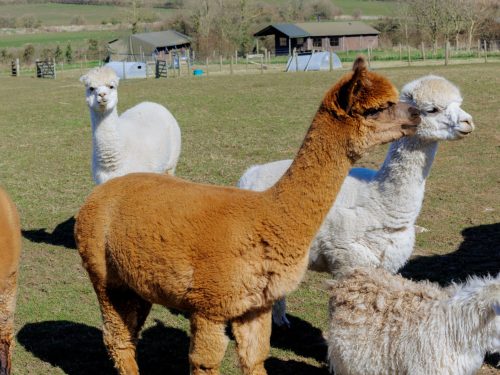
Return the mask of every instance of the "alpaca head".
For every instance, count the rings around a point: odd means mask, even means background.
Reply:
[[[429,75],[408,83],[403,87],[401,95],[401,100],[407,103],[414,105],[420,110],[422,121],[415,135],[424,140],[433,141],[461,139],[473,131],[474,127],[471,115],[460,108],[462,102],[462,98],[459,89],[447,80],[441,77]]]
[[[495,277],[486,277],[482,278],[476,277],[471,277],[466,283],[458,285],[455,284],[450,287],[452,291],[452,300],[458,303],[461,315],[466,315],[468,319],[477,320],[474,325],[480,329],[484,329],[486,333],[484,339],[487,352],[495,353],[500,353],[500,273]]]
[[[399,102],[397,89],[389,80],[378,74],[368,70],[366,62],[363,57],[358,57],[353,65],[353,72],[343,76],[333,88],[328,91],[319,110],[327,113],[336,118],[340,119],[343,124],[342,133],[347,136],[355,159],[368,148],[372,146],[393,141],[405,135],[414,134],[420,121],[418,110],[408,103]]]
[[[105,113],[115,108],[118,101],[117,86],[118,88],[119,79],[114,70],[107,67],[99,67],[91,70],[80,78],[80,81],[86,86],[86,102],[91,110],[98,113]]]

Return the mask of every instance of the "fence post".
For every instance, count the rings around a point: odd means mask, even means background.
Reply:
[[[422,60],[426,61],[425,60],[425,48],[423,40],[421,43],[421,48]]]
[[[484,61],[486,64],[487,60],[487,44],[486,40],[483,41],[484,49]]]
[[[298,67],[299,69],[298,62],[298,55],[296,50],[294,47],[293,54],[293,58],[295,62],[296,72],[298,72]]]
[[[238,62],[238,52],[236,49],[235,54],[235,63],[237,66]]]
[[[370,47],[367,47],[368,64],[369,69],[371,66],[371,56]]]
[[[206,67],[206,74],[208,78],[209,72],[209,61],[207,56],[206,58],[206,65],[205,63]]]
[[[187,61],[186,59],[187,63],[188,77],[192,76],[191,75],[191,63],[190,58],[191,60],[190,52],[191,51],[187,50]]]
[[[409,44],[407,44],[407,53],[408,61],[408,65],[411,65],[411,46],[410,48]]]
[[[52,60],[54,72],[53,78],[56,79],[56,65],[55,58],[52,59]]]
[[[123,61],[122,66],[122,71],[123,79],[126,79],[126,65],[125,61]]]
[[[231,56],[230,63],[230,73],[232,76],[233,72],[233,56]]]
[[[330,47],[329,56],[329,71],[331,72],[333,69],[333,52],[331,48]]]
[[[400,42],[399,44],[399,58],[401,62],[402,60],[402,46]]]
[[[477,40],[478,56],[476,57],[480,58],[481,56],[481,44],[480,39]]]
[[[445,66],[447,66],[449,61],[449,53],[450,45],[448,39],[445,44]]]
[[[248,70],[248,66],[249,62],[248,54],[247,52],[246,59],[246,70]]]
[[[261,74],[263,74],[264,66],[264,61],[263,61],[264,59],[262,53],[260,57],[261,61]]]
[[[223,62],[222,61],[222,55],[220,55],[220,72],[222,72],[222,66]]]

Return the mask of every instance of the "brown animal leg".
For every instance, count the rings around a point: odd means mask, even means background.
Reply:
[[[137,363],[135,358],[138,335],[149,313],[152,304],[138,296],[135,292],[129,289],[121,288],[108,288],[97,292],[103,318],[103,337],[105,345],[120,375],[135,375],[139,374]]]
[[[9,337],[2,337],[0,340],[0,375],[9,375],[11,372],[11,353],[12,335],[9,335]]]
[[[11,371],[11,359],[14,331],[14,316],[16,301],[17,273],[10,275],[6,283],[5,289],[0,292],[0,375],[9,375]]]
[[[266,375],[267,373],[264,367],[264,362],[268,355],[270,346],[271,324],[272,308],[265,308],[267,309],[250,312],[239,318],[232,321],[232,329],[236,340],[238,353],[243,374],[248,375]]]
[[[190,319],[191,329],[190,352],[189,357],[192,375],[218,375],[220,366],[229,340],[225,333],[225,322],[215,322],[207,319],[197,314],[193,314]]]

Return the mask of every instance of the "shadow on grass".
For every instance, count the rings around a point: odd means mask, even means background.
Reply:
[[[108,356],[102,340],[102,332],[97,328],[78,323],[66,321],[46,321],[46,322],[26,324],[19,332],[17,336],[18,342],[28,351],[41,360],[49,363],[53,366],[61,368],[64,372],[70,375],[84,375],[88,374],[111,375],[116,374],[111,361]],[[172,374],[189,374],[188,354],[189,338],[185,332],[174,328],[166,327],[156,320],[156,325],[143,331],[137,349],[138,363],[142,374],[149,375]]]
[[[300,362],[293,360],[281,360],[273,357],[266,360],[265,367],[269,374],[276,375],[328,375],[329,373],[327,367],[317,367],[310,365],[306,363]]]
[[[447,285],[453,281],[458,282],[466,280],[469,275],[484,276],[489,274],[493,276],[500,272],[500,223],[483,225],[467,228],[462,231],[464,240],[455,252],[443,255],[425,256],[420,256],[413,259],[401,270],[401,274],[405,277],[415,280],[429,280],[443,285]]]
[[[271,338],[271,347],[280,348],[285,350],[289,350],[302,357],[313,358],[320,362],[324,362],[327,354],[327,346],[322,334],[321,330],[313,326],[308,322],[299,318],[286,314],[291,324],[291,328],[280,328],[274,325],[273,328]]]
[[[76,244],[74,238],[74,231],[75,219],[73,216],[58,224],[55,228],[52,233],[47,232],[46,228],[37,229],[29,230],[23,230],[22,233],[23,237],[33,242],[38,243],[44,243],[53,245],[58,246],[63,246],[70,249],[76,249]]]

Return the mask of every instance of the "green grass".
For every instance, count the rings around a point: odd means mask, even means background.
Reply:
[[[12,34],[0,36],[0,48],[14,48],[22,47],[28,44],[32,44],[36,47],[53,47],[60,45],[62,49],[69,43],[71,43],[72,47],[85,46],[89,39],[94,39],[107,42],[131,34],[131,30],[103,30],[101,31],[86,31],[64,32],[40,32],[29,34]]]
[[[1,116],[0,181],[19,207],[24,234],[16,325],[17,331],[13,374],[73,374],[114,374],[101,342],[100,329],[101,322],[97,302],[76,250],[64,245],[72,235],[65,221],[76,213],[93,186],[90,173],[91,136],[88,111],[85,104],[83,88],[78,81],[81,71],[66,71],[56,80],[0,77]],[[154,80],[123,81],[119,88],[120,112],[141,101],[150,100],[166,105],[176,117],[182,129],[183,145],[177,176],[198,182],[233,185],[249,165],[294,156],[324,92],[342,75],[342,71],[287,74],[275,73]],[[499,170],[498,161],[499,108],[496,95],[500,82],[499,63],[485,64],[379,69],[398,86],[425,74],[433,73],[445,76],[460,86],[464,97],[463,108],[474,116],[477,130],[466,140],[441,144],[427,184],[427,193],[418,223],[431,231],[417,235],[416,252],[428,259],[441,254],[453,253],[464,246],[462,231],[476,231],[472,243],[479,247],[488,241],[482,228],[497,228],[493,235],[498,237],[500,220],[498,193]],[[274,332],[271,355],[266,365],[270,374],[327,374],[321,335],[327,325],[327,296],[321,286],[327,275],[309,272],[300,288],[287,299],[293,327],[289,332]],[[184,317],[156,306],[147,321],[137,350],[142,374],[187,374],[188,324]],[[359,165],[376,168],[383,159],[387,147],[379,147],[360,161]],[[238,374],[234,348],[230,345],[221,372],[226,375]],[[492,244],[482,270],[498,261],[499,253]],[[434,277],[459,271],[448,264],[448,268],[432,268]],[[491,374],[496,370],[484,368],[482,374]]]
[[[38,19],[42,22],[42,26],[52,26],[71,25],[73,20],[76,16],[80,16],[84,18],[87,24],[100,24],[103,22],[110,22],[112,18],[123,22],[130,14],[130,9],[125,7],[93,5],[65,4],[48,3],[43,4],[26,4],[4,5],[0,6],[0,16],[10,18],[20,18],[26,16],[32,16]],[[157,8],[147,8],[142,10],[147,14],[153,13],[158,15],[161,20],[173,12],[172,10]]]

